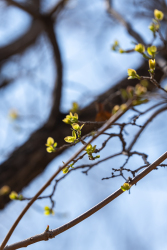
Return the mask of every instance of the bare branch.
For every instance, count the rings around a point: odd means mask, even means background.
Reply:
[[[120,188],[112,194],[105,199],[89,210],[83,214],[71,221],[56,229],[47,231],[39,235],[34,236],[22,241],[13,244],[4,248],[4,250],[12,250],[22,248],[40,241],[47,240],[53,238],[63,232],[78,224],[82,221],[86,219],[99,210],[115,199],[123,193],[122,189]],[[166,152],[148,167],[134,178],[134,179],[129,182],[129,184],[133,186],[134,185],[139,181],[142,179],[154,169],[167,158],[167,152]],[[1,248],[3,250],[2,245]]]
[[[19,8],[28,13],[35,18],[39,19],[40,17],[39,13],[38,12],[34,12],[33,8],[31,8],[28,6],[24,4],[24,5],[19,3],[12,0],[6,0],[7,3],[14,6]]]
[[[68,165],[69,165],[71,161],[73,161],[76,157],[80,155],[81,152],[85,149],[87,145],[92,143],[95,139],[105,132],[112,124],[113,123],[121,117],[124,113],[122,110],[119,110],[116,114],[111,117],[102,127],[98,133],[85,145],[68,160],[64,165],[64,166],[58,168],[58,169],[52,176],[37,193],[27,205],[22,211],[21,213],[16,220],[6,236],[2,243],[0,247],[0,250],[4,250],[3,249],[10,238],[15,229],[22,218],[31,206],[37,199],[44,190],[50,185],[53,180],[60,172],[62,170]],[[126,103],[127,107],[127,111],[130,108],[133,100],[134,99],[130,100]]]
[[[8,45],[5,46],[0,48],[0,62],[1,62],[16,54],[17,54],[23,51],[35,42],[35,41],[41,33],[43,29],[41,22],[40,22],[37,20],[33,20],[31,26],[30,24],[30,28],[21,36],[16,40]]]
[[[124,26],[129,34],[139,43],[145,44],[145,43],[142,37],[134,30],[133,29],[130,23],[129,23],[117,12],[111,7],[111,4],[109,0],[105,0],[107,11],[110,15],[116,19],[120,24]]]

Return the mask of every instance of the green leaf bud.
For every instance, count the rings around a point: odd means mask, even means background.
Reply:
[[[67,174],[69,172],[69,168],[67,167],[66,167],[62,170],[63,174]]]
[[[120,108],[122,111],[126,111],[127,109],[127,105],[126,104],[122,104],[120,107]]]
[[[119,47],[119,43],[116,39],[115,41],[111,48],[113,51],[117,51]]]
[[[154,33],[159,30],[160,26],[159,24],[152,23],[149,27],[150,30]]]
[[[161,21],[162,20],[164,16],[163,12],[156,9],[154,11],[154,16],[156,20]]]
[[[12,191],[9,196],[10,199],[13,200],[17,200],[18,198],[18,194],[14,191]]]
[[[79,111],[79,106],[77,102],[73,102],[72,105],[72,109],[71,107],[70,112],[75,113]]]
[[[143,44],[140,44],[136,45],[134,50],[140,53],[144,53],[145,51],[145,46]]]
[[[57,147],[57,143],[53,141],[55,140],[51,137],[50,136],[47,140],[47,143],[45,145],[47,146],[46,151],[49,153],[55,152],[55,148]]]
[[[130,189],[131,187],[132,186],[128,183],[124,183],[121,187],[122,191],[126,191]]]
[[[129,75],[128,79],[136,79],[134,78],[140,79],[139,75],[137,73],[134,69],[128,69],[127,73],[128,71],[128,77]]]
[[[119,50],[119,54],[120,52],[121,54],[125,52],[124,50],[120,48]]]
[[[50,136],[47,140],[47,141],[46,145],[49,146],[53,145],[54,143],[54,139],[51,137]]]
[[[23,195],[21,194],[19,195],[18,196],[18,200],[23,200]]]
[[[120,106],[119,105],[115,105],[113,109],[112,110],[112,114],[114,114],[119,110]]]
[[[79,122],[78,121],[78,114],[76,113],[73,115],[70,111],[70,114],[65,117],[67,118],[63,119],[63,123],[64,122],[68,124],[71,124]]]
[[[154,57],[157,51],[157,47],[155,46],[150,46],[152,47],[148,47],[147,50],[147,51],[149,55]]]
[[[68,136],[63,139],[68,143],[74,143],[74,142],[76,138],[72,136]]]
[[[154,60],[150,59],[149,62],[149,67],[151,71],[154,71],[155,70],[156,62],[154,58]]]
[[[48,153],[51,153],[55,151],[53,147],[54,146],[49,146],[51,147],[47,147],[46,150]]]
[[[73,123],[72,126],[73,129],[76,130],[80,130],[80,127],[77,123]]]
[[[100,155],[98,155],[94,158],[100,158]]]
[[[48,206],[45,206],[44,209],[44,214],[47,215],[47,216],[52,214],[53,215],[54,215],[54,211]]]
[[[133,100],[132,105],[135,106],[143,104],[148,102],[150,100],[146,99],[140,99],[136,100]]]

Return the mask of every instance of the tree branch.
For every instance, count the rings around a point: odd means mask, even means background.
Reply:
[[[109,0],[105,0],[107,12],[113,17],[123,26],[124,26],[129,34],[130,35],[139,43],[145,44],[145,43],[142,37],[134,30],[133,29],[130,23],[129,23],[117,12],[111,7],[111,4]]]
[[[64,118],[65,114],[60,114],[59,118],[55,119],[55,124],[57,125],[49,126],[47,124],[47,120],[44,126],[35,131],[25,143],[14,151],[6,161],[1,164],[0,169],[0,186],[8,185],[11,189],[17,192],[21,192],[22,188],[29,184],[35,177],[39,175],[52,160],[60,154],[66,149],[66,147],[62,148],[61,151],[56,152],[53,154],[48,154],[44,146],[46,142],[46,140],[49,136],[53,137],[60,147],[64,144],[64,139],[68,134],[67,125],[64,123],[62,123],[62,119]],[[125,78],[102,94],[97,98],[97,102],[103,102],[111,96],[121,88],[126,88],[128,85],[135,86],[137,82],[135,79],[130,81],[126,78]],[[87,107],[80,111],[80,119],[83,121],[94,121],[96,113],[95,103],[94,101],[87,106]],[[0,196],[0,209],[2,209],[10,200],[7,194],[3,196]],[[141,75],[147,75],[147,63],[143,63],[136,71]],[[94,128],[96,126],[97,129],[101,125],[94,125],[93,124],[89,126],[84,126],[83,131],[83,135],[90,133]],[[111,103],[112,107],[117,104],[122,105],[123,101],[120,96],[115,96],[114,98],[112,97]],[[163,73],[161,70],[156,70],[156,80],[159,81]],[[154,85],[150,84],[150,91],[154,89]],[[16,176],[13,179],[13,173]],[[54,112],[53,114],[53,120],[54,118]],[[109,108],[111,109],[111,105]],[[51,123],[54,124],[54,122]]]
[[[41,22],[40,22],[37,20],[33,20],[31,26],[30,24],[30,28],[21,36],[16,40],[8,45],[5,46],[0,48],[0,62],[2,62],[12,56],[16,54],[20,53],[26,49],[35,42],[35,41],[39,36],[41,33],[43,29]]]
[[[45,241],[56,236],[73,227],[89,217],[108,204],[119,196],[123,193],[122,189],[120,188],[112,194],[105,199],[89,210],[83,214],[71,221],[56,229],[47,231],[39,235],[36,235],[27,239],[10,245],[5,247],[4,250],[13,250],[28,246],[37,242],[45,240]],[[165,153],[150,165],[143,171],[130,181],[129,184],[133,186],[134,185],[142,179],[154,169],[167,158],[167,152],[165,152]],[[2,246],[0,250],[3,250]]]
[[[14,6],[26,12],[32,16],[33,17],[37,19],[41,18],[40,17],[39,13],[33,10],[33,8],[30,8],[30,6],[24,4],[24,5],[19,3],[12,0],[6,0],[6,2],[10,5]]]
[[[58,169],[52,176],[37,193],[30,201],[23,210],[16,220],[6,236],[0,247],[0,250],[3,250],[6,244],[10,238],[15,229],[22,218],[31,206],[37,199],[40,195],[51,183],[56,176],[67,166],[85,149],[88,144],[90,144],[97,138],[102,134],[117,120],[125,113],[121,110],[119,110],[116,114],[111,117],[102,127],[95,136],[90,139],[88,143],[85,145],[68,160],[63,166],[58,168]],[[126,105],[127,105],[127,110],[130,108],[132,103],[133,99],[132,99],[128,101]]]

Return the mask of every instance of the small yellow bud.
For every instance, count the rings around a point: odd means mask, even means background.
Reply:
[[[67,174],[69,172],[69,168],[67,167],[66,167],[62,170],[63,174]]]
[[[51,214],[54,215],[54,212],[50,207],[46,206],[44,208],[44,214],[47,215],[47,216]]]
[[[51,137],[50,136],[47,140],[47,141],[46,145],[49,146],[53,145],[54,143],[54,139]]]
[[[155,56],[156,50],[157,52],[157,47],[155,46],[150,46],[152,47],[148,47],[147,50],[148,54],[151,56]]]
[[[72,105],[72,109],[71,107],[70,112],[74,113],[78,112],[79,108],[79,106],[77,102],[73,102]]]
[[[154,60],[150,59],[149,62],[149,66],[150,70],[154,71],[155,70],[156,62],[154,58]]]
[[[111,48],[114,52],[115,51],[119,48],[119,43],[116,39],[115,41]]]
[[[162,20],[164,16],[163,12],[156,9],[154,11],[154,16],[156,20],[161,21]]]
[[[158,24],[152,23],[149,27],[150,30],[155,33],[155,32],[159,30],[160,25]]]
[[[71,136],[68,136],[63,139],[68,143],[73,143],[75,140],[75,138]]]
[[[13,200],[18,199],[18,194],[14,191],[12,191],[9,196],[9,198]]]
[[[132,186],[128,183],[124,183],[121,187],[122,191],[126,191],[130,189],[131,187]]]
[[[127,105],[126,104],[122,104],[120,107],[122,111],[126,111],[127,109]]]
[[[76,113],[73,115],[70,111],[70,114],[65,117],[67,118],[63,119],[63,123],[64,122],[68,124],[71,124],[79,122],[78,121],[78,114]]]
[[[139,75],[137,73],[134,69],[128,69],[127,73],[128,71],[128,77],[129,75],[128,79],[136,79],[134,78],[140,79]]]
[[[119,53],[124,53],[125,51],[124,50],[120,48],[119,51]]]
[[[119,110],[120,106],[119,105],[115,105],[113,109],[112,110],[112,114],[114,114]]]
[[[144,53],[145,51],[145,46],[143,44],[140,44],[136,45],[134,50],[140,53]]]
[[[49,153],[55,152],[57,145],[57,143],[53,141],[55,140],[51,137],[50,136],[47,140],[47,143],[45,145],[47,146],[46,151]]]

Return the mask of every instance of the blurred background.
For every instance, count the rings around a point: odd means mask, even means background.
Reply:
[[[4,185],[9,185],[11,189],[21,193],[27,197],[32,197],[64,161],[65,163],[81,145],[77,145],[58,154],[47,154],[45,145],[47,138],[51,135],[60,146],[64,144],[63,138],[71,133],[68,125],[63,124],[62,120],[72,107],[73,102],[78,102],[80,120],[94,120],[97,112],[96,103],[113,93],[122,86],[128,86],[131,82],[127,81],[127,68],[139,69],[144,75],[148,74],[144,59],[138,53],[122,54],[110,50],[116,39],[123,49],[132,49],[135,43],[142,42],[147,44],[152,42],[153,34],[148,28],[152,20],[154,8],[163,11],[165,17],[161,27],[162,33],[166,39],[166,32],[167,0],[121,0],[117,1],[93,0],[70,0],[66,1],[46,0],[19,1],[1,0],[0,5],[0,171],[0,188]],[[130,195],[126,192],[111,203],[81,223],[53,239],[46,242],[37,243],[27,247],[31,249],[49,249],[53,248],[73,250],[124,249],[167,249],[166,230],[167,222],[166,215],[167,205],[166,168],[161,168],[157,171],[153,171],[132,189]],[[75,218],[105,198],[120,187],[125,182],[121,177],[102,181],[101,178],[110,176],[113,168],[119,168],[125,161],[124,155],[109,160],[95,167],[86,175],[79,170],[73,172],[59,184],[54,197],[56,203],[54,216],[44,216],[44,206],[50,206],[50,200],[38,200],[29,210],[19,224],[12,236],[8,244],[13,243],[43,232],[47,225],[54,229]],[[144,131],[138,140],[133,149],[148,154],[148,159],[151,163],[166,151],[166,143],[167,111],[156,118]],[[0,197],[0,242],[2,241],[13,223],[27,202],[14,201],[10,202],[8,196]],[[118,138],[113,138],[100,154],[101,159],[120,151],[121,145]],[[128,164],[128,168],[134,169],[143,165],[142,158],[133,155]],[[131,142],[138,128],[127,126],[125,138],[127,143]],[[149,103],[138,108],[142,111],[159,101],[157,97],[152,99]],[[135,114],[131,110],[119,121],[128,121]],[[152,113],[141,117],[138,122],[141,126]],[[163,62],[166,62],[167,55],[165,50],[159,53]],[[90,164],[88,158],[84,157],[77,165]],[[106,137],[102,136],[94,144],[101,145]],[[155,46],[160,46],[162,41],[158,37],[154,42]],[[117,96],[113,101],[112,105],[122,102]],[[131,35],[130,29],[139,33],[138,37]],[[43,193],[48,195],[52,190],[52,185]],[[166,85],[166,75],[163,75],[162,86]],[[127,26],[123,25],[121,20],[126,20]],[[137,82],[132,80],[132,85]]]

